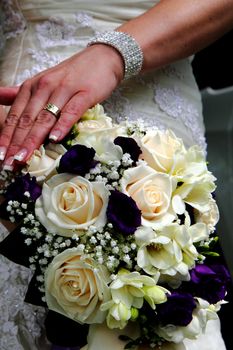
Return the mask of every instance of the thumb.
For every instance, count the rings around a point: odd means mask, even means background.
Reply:
[[[0,105],[11,105],[14,101],[16,97],[19,90],[19,87],[15,86],[11,87],[0,87]]]

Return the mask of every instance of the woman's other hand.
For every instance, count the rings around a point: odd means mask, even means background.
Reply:
[[[35,149],[36,149],[43,143],[47,136],[53,141],[58,142],[64,138],[71,128],[74,123],[77,122],[84,112],[89,108],[106,99],[118,85],[123,78],[124,70],[123,60],[118,52],[112,47],[101,44],[97,44],[89,47],[54,67],[47,70],[24,82],[19,89],[13,88],[0,89],[0,104],[12,104],[9,112],[6,117],[0,132],[0,154],[3,161],[3,169],[13,171],[15,160],[23,163],[29,159]],[[61,111],[58,119],[50,112],[43,108],[49,103],[51,103],[58,107]]]

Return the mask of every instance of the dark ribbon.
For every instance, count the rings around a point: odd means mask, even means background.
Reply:
[[[80,347],[76,346],[78,347],[63,347],[55,345],[52,345],[52,346],[51,350],[80,350]]]

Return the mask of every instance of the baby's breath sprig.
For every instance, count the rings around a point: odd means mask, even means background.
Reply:
[[[127,121],[126,122],[127,131],[127,135],[130,136],[134,135],[140,137],[144,136],[146,134],[147,128],[143,119],[138,119],[137,122]]]
[[[103,182],[106,186],[106,188],[110,190],[115,190],[113,189],[119,190],[120,188],[120,181],[123,175],[125,170],[132,167],[133,161],[131,158],[130,154],[126,153],[125,152],[120,160],[109,161],[105,163],[98,162],[95,168],[91,169],[90,172],[85,175],[85,178],[90,181],[98,181]]]
[[[0,194],[3,195],[5,194],[8,186],[15,181],[14,177],[15,179],[16,174],[8,171],[2,170],[0,172]]]
[[[81,238],[81,243],[82,241],[85,245],[84,253],[85,252],[89,254],[100,264],[105,264],[110,272],[112,273],[116,272],[120,265],[131,269],[135,266],[136,256],[136,244],[133,235],[126,236],[119,232],[116,232],[111,223],[109,223],[99,232],[94,226],[90,227],[89,233],[85,236],[86,242],[83,242],[84,237]]]

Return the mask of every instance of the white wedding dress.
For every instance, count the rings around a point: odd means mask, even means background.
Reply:
[[[19,84],[26,79],[43,70],[58,63],[63,59],[84,48],[96,31],[112,30],[118,26],[124,21],[137,16],[153,6],[157,2],[153,0],[28,0],[1,0],[0,7],[0,86]],[[115,120],[130,119],[142,119],[150,125],[161,129],[170,128],[182,139],[187,146],[198,144],[205,150],[204,128],[202,119],[200,95],[193,76],[189,59],[177,62],[150,74],[138,77],[122,84],[105,103],[105,109]],[[0,303],[1,307],[0,330],[0,350],[48,350],[50,346],[40,334],[43,327],[44,309],[29,305],[23,302],[24,296],[30,276],[28,270],[11,262],[5,258],[0,257]],[[224,350],[225,346],[220,333],[219,321],[209,321],[206,333],[194,341],[185,341],[184,346],[186,350]],[[0,223],[0,231],[2,238],[7,234],[5,228]],[[110,340],[111,349],[118,350],[117,344],[116,348]],[[179,349],[173,346],[170,350]],[[95,345],[92,350],[98,350]]]

